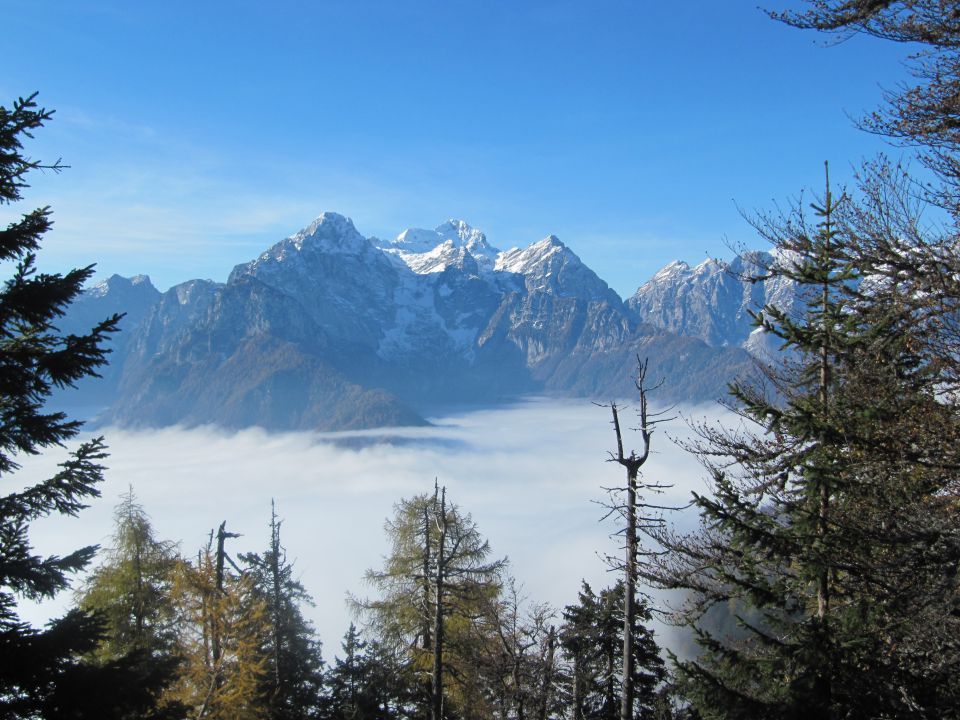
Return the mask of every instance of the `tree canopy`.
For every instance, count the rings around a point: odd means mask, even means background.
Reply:
[[[76,608],[39,630],[18,619],[17,598],[36,600],[50,598],[67,587],[70,577],[89,563],[97,547],[85,546],[63,555],[40,556],[34,553],[28,536],[31,522],[54,514],[77,515],[89,500],[98,496],[106,447],[101,437],[83,442],[67,454],[54,477],[0,497],[0,715],[18,717],[121,717],[150,701],[151,695],[141,693],[144,684],[130,675],[136,672],[119,660],[100,667],[86,666],[78,658],[96,647],[102,628],[100,619]],[[93,271],[92,265],[60,275],[37,272],[36,255],[42,238],[52,225],[50,208],[32,209],[0,231],[0,261],[8,278],[0,291],[0,475],[8,486],[23,457],[56,450],[77,436],[82,424],[44,406],[52,391],[94,374],[106,361],[105,338],[115,330],[120,317],[107,318],[82,335],[60,334],[56,325]],[[34,95],[0,108],[0,204],[11,205],[21,200],[31,172],[62,170],[60,161],[46,164],[25,154],[23,142],[52,118],[52,112],[38,106]],[[106,687],[127,682],[126,690],[110,695]]]

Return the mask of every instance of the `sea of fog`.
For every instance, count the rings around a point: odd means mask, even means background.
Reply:
[[[603,521],[605,488],[624,484],[624,468],[605,460],[616,445],[609,410],[587,402],[532,399],[511,406],[467,411],[430,419],[433,426],[345,433],[269,433],[257,428],[233,433],[211,428],[138,431],[104,429],[110,455],[102,495],[76,518],[55,517],[35,522],[30,535],[38,552],[63,554],[86,544],[110,545],[113,507],[130,486],[150,516],[158,538],[177,541],[183,554],[193,556],[220,522],[243,536],[228,543],[229,554],[266,549],[271,497],[283,522],[282,539],[299,578],[316,603],[305,611],[321,636],[327,660],[340,652],[340,640],[352,618],[346,599],[348,593],[363,597],[372,593],[363,580],[364,570],[379,567],[390,546],[382,528],[397,500],[433,490],[434,479],[447,487],[448,498],[472,516],[481,533],[489,540],[494,556],[510,558],[510,571],[531,601],[561,607],[575,601],[582,578],[599,590],[615,581],[600,556],[618,552],[614,520]],[[688,420],[734,422],[716,406],[684,409],[654,433],[651,456],[642,471],[647,480],[674,484],[658,502],[681,505],[706,488],[700,463],[673,442],[691,435]],[[50,475],[65,454],[53,451],[26,459],[14,479],[26,486]],[[22,607],[23,617],[38,625],[68,605],[70,593],[63,593],[50,604]],[[639,434],[625,430],[625,449],[639,446]],[[635,425],[635,411],[626,403],[625,426]]]

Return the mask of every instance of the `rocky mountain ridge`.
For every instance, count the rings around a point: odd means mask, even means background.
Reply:
[[[794,283],[782,277],[767,277],[770,266],[785,259],[763,251],[746,251],[728,261],[709,258],[693,267],[682,261],[674,261],[663,268],[637,290],[625,303],[642,320],[669,332],[689,337],[697,337],[713,347],[741,347],[760,359],[771,358],[779,349],[778,341],[755,327],[751,313],[769,304],[794,314],[801,310],[801,299]]]
[[[723,397],[727,381],[753,367],[750,356],[742,348],[740,318],[725,319],[736,298],[743,305],[746,296],[714,272],[694,272],[681,266],[657,276],[626,303],[555,236],[503,252],[489,243],[485,235],[462,221],[447,221],[433,230],[409,229],[390,241],[363,237],[347,217],[325,212],[306,228],[274,245],[253,260],[235,267],[224,284],[192,279],[160,294],[144,279],[112,279],[85,294],[70,317],[116,310],[128,312],[125,338],[115,345],[108,383],[101,385],[102,422],[128,426],[195,425],[209,423],[230,427],[260,425],[273,429],[341,429],[422,423],[432,408],[463,403],[493,403],[533,392],[604,399],[630,397],[637,356],[646,357],[664,378],[660,401],[698,402]],[[125,283],[142,288],[136,300]],[[714,300],[730,307],[712,308]]]

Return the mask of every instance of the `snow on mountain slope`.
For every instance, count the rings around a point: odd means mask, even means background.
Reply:
[[[640,320],[680,335],[699,338],[710,345],[721,347],[743,347],[756,356],[769,357],[777,345],[761,331],[755,328],[750,314],[769,304],[789,312],[797,311],[800,302],[795,284],[782,277],[762,279],[773,262],[790,262],[787,258],[760,251],[747,251],[728,262],[716,259],[707,259],[692,268],[685,262],[675,261],[668,264],[637,290],[626,302]]]
[[[522,249],[515,248],[499,254],[494,267],[496,271],[523,275],[528,292],[544,292],[560,296],[575,296],[590,300],[602,300],[619,303],[620,299],[614,291],[581,261],[579,257],[555,236],[551,235]]]
[[[363,237],[349,218],[327,211],[302,230],[278,242],[250,262],[235,266],[225,284],[196,280],[177,285],[152,303],[115,365],[122,370],[109,420],[146,425],[217,423],[238,427],[255,423],[277,428],[355,427],[419,421],[426,408],[465,402],[490,402],[532,392],[623,397],[633,392],[631,377],[638,353],[658,359],[668,371],[672,394],[665,400],[698,401],[719,396],[728,379],[748,363],[743,350],[712,348],[697,339],[665,334],[637,321],[637,314],[565,244],[552,235],[525,247],[500,252],[483,233],[461,220],[446,221],[433,230],[408,229],[391,241]],[[709,264],[693,270],[679,263],[670,273],[658,275],[659,288],[667,277],[719,277]]]
[[[463,262],[466,256],[470,256],[476,263],[478,271],[488,271],[492,269],[497,255],[499,251],[488,243],[485,235],[462,220],[450,219],[433,230],[417,229],[409,229],[399,234],[393,242],[373,241],[376,246],[399,260],[417,274],[428,274],[443,271],[446,267]]]

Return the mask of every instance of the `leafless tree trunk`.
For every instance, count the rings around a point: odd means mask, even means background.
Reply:
[[[625,556],[623,564],[624,576],[624,616],[621,679],[622,683],[620,713],[620,720],[632,720],[635,696],[634,680],[635,672],[635,653],[633,645],[636,627],[636,583],[638,575],[638,526],[640,521],[646,523],[657,522],[653,517],[638,517],[638,506],[645,508],[655,507],[642,502],[638,504],[638,478],[640,470],[649,457],[653,429],[657,423],[666,421],[662,413],[650,413],[647,394],[652,389],[647,384],[648,361],[638,359],[638,369],[635,385],[639,394],[639,431],[642,443],[642,450],[639,455],[633,449],[628,456],[625,452],[618,406],[614,403],[610,404],[616,440],[616,454],[611,453],[610,460],[624,466],[627,476],[626,501],[622,506],[614,505],[610,512],[620,511],[624,519]],[[652,484],[643,486],[658,491],[667,486]]]
[[[627,474],[626,528],[625,539],[625,575],[622,683],[620,720],[631,720],[634,701],[634,660],[633,641],[635,622],[634,606],[636,589],[637,531],[636,503],[637,493],[637,478],[640,468],[649,455],[650,436],[646,423],[646,398],[643,386],[643,377],[646,367],[644,363],[641,368],[638,384],[640,388],[641,406],[641,430],[644,447],[642,454],[638,456],[633,452],[628,456],[624,455],[621,429],[616,404],[611,405],[613,420],[617,441],[617,462],[626,468]]]
[[[438,536],[438,541],[436,561],[433,640],[433,665],[431,687],[431,720],[442,720],[443,704],[443,672],[444,614],[445,548],[448,525],[445,500],[445,486],[442,490],[435,487],[434,504]]]
[[[544,660],[543,675],[539,712],[539,720],[548,720],[550,701],[553,692],[554,670],[556,639],[556,631],[555,627],[551,625],[548,632],[546,655]]]
[[[583,720],[583,710],[582,706],[583,702],[582,693],[583,680],[582,675],[582,656],[580,652],[576,652],[573,657],[572,699],[573,713],[573,720]]]
[[[275,692],[279,692],[284,680],[284,673],[281,666],[282,660],[283,629],[282,624],[284,615],[282,611],[283,599],[282,579],[280,570],[281,554],[282,550],[280,542],[280,522],[277,518],[273,499],[271,499],[271,534],[269,560],[269,569],[271,581],[271,590],[273,597],[273,612],[272,623],[274,666],[274,684]]]

